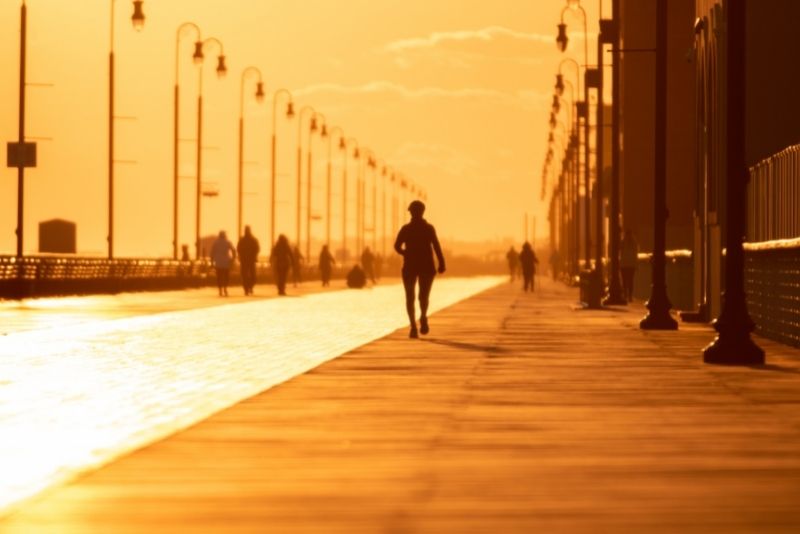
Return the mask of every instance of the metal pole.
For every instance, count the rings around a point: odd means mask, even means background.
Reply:
[[[727,196],[726,200],[727,214],[724,305],[721,314],[713,323],[718,333],[716,340],[703,351],[705,363],[736,365],[763,365],[765,361],[764,351],[754,343],[749,334],[755,327],[748,313],[744,285],[744,253],[742,243],[745,231],[748,170],[745,155],[746,142],[745,117],[746,91],[746,1],[735,0],[727,2],[727,27],[728,31],[727,54]]]
[[[179,193],[179,91],[177,67],[176,62],[176,82],[174,88],[174,105],[173,146],[173,238],[172,242],[173,246],[173,259],[178,260],[178,207],[179,203],[178,199]]]
[[[22,151],[25,141],[26,78],[26,52],[27,30],[27,7],[23,0],[21,8],[20,31],[20,55],[19,78],[19,97],[18,150]],[[23,161],[18,161],[17,222],[17,241],[16,254],[19,259],[23,256],[24,222],[24,172],[25,166]]]
[[[620,74],[621,70],[620,59],[620,31],[621,17],[620,0],[612,0],[612,15],[614,30],[612,38],[612,177],[610,207],[609,246],[609,278],[608,295],[603,304],[608,305],[627,305],[627,300],[623,294],[620,275],[620,213],[620,102],[621,97]]]
[[[239,122],[239,129],[238,134],[239,138],[238,149],[238,174],[237,207],[237,232],[236,237],[237,239],[242,236],[243,202],[243,185],[244,163],[243,159],[244,155],[244,121],[243,114],[240,113]]]
[[[201,209],[202,179],[202,114],[203,110],[202,99],[202,66],[199,70],[199,86],[197,104],[197,128],[196,151],[196,206],[195,229],[196,259],[201,259]]]
[[[311,254],[311,234],[312,230],[311,226],[312,222],[312,148],[313,132],[309,130],[308,138],[307,157],[307,215],[306,219],[307,226],[306,253],[306,257],[310,262]]]
[[[277,142],[274,128],[271,139],[271,175],[270,216],[270,249],[275,243],[275,224],[276,216],[275,212],[276,206],[276,146]]]
[[[668,216],[666,200],[666,162],[667,104],[667,74],[668,16],[667,0],[657,0],[656,57],[655,98],[655,159],[654,202],[654,245],[652,259],[652,275],[651,296],[647,303],[649,313],[640,323],[640,328],[651,330],[674,330],[678,328],[677,322],[670,315],[671,304],[667,295],[665,270],[666,222]]]
[[[598,80],[597,95],[596,126],[596,147],[595,166],[596,180],[595,249],[595,282],[601,292],[604,287],[604,269],[603,264],[605,239],[604,234],[604,196],[603,185],[604,115],[604,107],[603,90],[604,80],[603,53],[604,37],[602,32],[598,35],[597,68],[597,76]]]
[[[114,41],[114,1],[111,1],[111,21],[109,63],[109,99],[108,122],[108,159],[107,163],[108,169],[108,233],[107,237],[108,255],[108,259],[113,259],[113,247],[114,243],[113,236],[114,210],[113,212],[114,184],[114,94],[114,84],[115,80],[114,71],[114,53],[113,49]]]
[[[342,175],[342,238],[343,262],[347,260],[347,238],[346,234],[347,220],[347,181],[348,153],[347,146],[345,146],[344,153]],[[346,141],[344,145],[347,145]]]

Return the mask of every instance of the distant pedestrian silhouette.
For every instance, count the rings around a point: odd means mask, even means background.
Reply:
[[[629,302],[633,301],[634,281],[638,260],[638,244],[631,230],[626,228],[621,244],[620,259],[620,268],[622,279],[625,298]]]
[[[512,282],[515,280],[519,265],[520,255],[516,251],[512,245],[506,255],[506,257],[510,274],[510,281]]]
[[[522,271],[524,283],[523,287],[524,291],[534,291],[534,285],[536,266],[538,264],[538,260],[530,244],[527,241],[523,246],[519,255],[519,260]]]
[[[187,244],[183,244],[181,247],[182,252],[181,257],[181,261],[191,261],[191,259],[189,251],[189,247]]]
[[[332,272],[332,267],[336,262],[329,250],[328,245],[324,245],[320,254],[319,261],[319,266],[322,284],[325,287],[329,286]]]
[[[272,249],[270,257],[270,263],[273,270],[273,274],[275,279],[279,295],[285,295],[286,285],[289,271],[293,265],[293,255],[288,240],[285,235],[281,234],[278,238]]]
[[[371,251],[369,247],[366,247],[362,254],[361,259],[361,264],[364,271],[366,275],[371,281],[374,285],[376,283],[375,268],[374,261],[375,263],[375,256]]]
[[[350,288],[355,288],[362,289],[366,284],[366,276],[364,270],[360,266],[356,264],[348,273],[346,278],[347,286]]]
[[[227,288],[229,281],[229,275],[231,266],[236,257],[236,251],[232,243],[228,240],[225,231],[220,231],[217,238],[212,245],[211,254],[211,259],[215,268],[216,272],[218,288],[220,296],[228,296]]]
[[[431,288],[437,270],[434,266],[433,253],[435,253],[438,263],[438,273],[445,273],[445,262],[439,242],[434,227],[423,218],[425,206],[421,201],[417,200],[410,203],[408,210],[411,214],[411,221],[402,227],[397,236],[394,247],[398,254],[403,256],[402,278],[405,290],[406,307],[410,324],[409,338],[418,338],[414,298],[417,281],[419,279],[420,332],[426,335],[429,331],[427,313]]]
[[[293,277],[293,284],[295,288],[298,284],[302,282],[302,264],[305,259],[303,255],[302,255],[298,246],[295,246],[293,250],[291,255],[292,261],[291,265]]]
[[[256,279],[256,263],[260,249],[259,241],[252,235],[250,226],[245,226],[244,235],[239,240],[237,244],[237,249],[239,260],[242,283],[245,295],[252,295]]]

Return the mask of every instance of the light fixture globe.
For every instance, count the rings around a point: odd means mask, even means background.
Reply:
[[[256,100],[260,103],[263,102],[263,101],[265,97],[264,86],[263,82],[259,81],[258,83],[257,81],[257,86],[255,96]]]
[[[222,54],[218,56],[218,64],[216,70],[217,76],[220,78],[224,78],[227,73],[227,68],[225,62],[226,57]]]
[[[192,57],[195,65],[201,65],[204,59],[203,46],[203,42],[199,40],[195,42],[195,49]]]
[[[569,41],[566,30],[568,26],[564,23],[560,23],[558,26],[558,35],[556,39],[557,44],[560,51],[563,52],[567,49],[568,41]]]
[[[287,118],[293,118],[295,114],[293,102],[290,100],[287,104],[286,114]]]
[[[557,74],[556,76],[556,80],[555,89],[557,93],[559,96],[563,95],[564,89],[565,91],[565,86],[563,76],[562,74]]]
[[[142,4],[143,6],[143,0],[133,0],[134,12],[131,18],[133,27],[136,31],[140,31],[144,28],[145,17],[143,11]]]

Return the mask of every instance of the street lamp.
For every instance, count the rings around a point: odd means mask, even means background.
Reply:
[[[202,95],[203,83],[203,78],[204,52],[207,46],[214,45],[219,49],[216,71],[218,78],[223,78],[227,72],[223,44],[217,39],[212,37],[202,41],[197,45],[194,58],[198,68],[197,126],[196,153],[196,207],[195,230],[196,258],[200,259],[202,254],[201,245],[201,207],[202,185],[202,133],[203,111],[203,99]]]
[[[302,145],[303,119],[309,112],[312,116],[310,130],[315,128],[316,124],[313,118],[315,111],[311,106],[306,105],[300,111],[298,115],[297,159],[296,163],[297,169],[296,176],[297,180],[296,201],[296,244],[299,248],[301,240],[301,220],[302,198]]]
[[[178,237],[179,181],[179,147],[180,143],[179,132],[179,95],[180,91],[179,86],[180,47],[181,39],[187,30],[193,31],[195,38],[195,48],[193,56],[194,63],[202,62],[203,57],[202,52],[202,41],[201,32],[198,26],[191,22],[186,22],[179,26],[176,32],[175,63],[174,106],[173,113],[174,117],[173,124],[173,259],[178,259],[179,241]]]
[[[115,12],[115,0],[111,0],[110,13],[110,40],[109,63],[109,103],[108,126],[108,232],[107,240],[108,248],[108,258],[113,260],[114,252],[114,147],[115,94],[115,63],[114,50],[115,34],[114,30]],[[135,30],[140,31],[143,27],[145,18],[143,12],[143,0],[133,0],[134,11],[132,18],[132,23]]]
[[[348,158],[347,151],[351,143],[356,145],[353,154],[353,158],[358,162],[360,157],[360,153],[357,140],[351,137],[345,140],[343,138],[344,152],[343,179],[342,192],[343,190],[342,201],[343,208],[342,211],[342,231],[343,261],[347,261],[347,239],[346,235],[347,221],[347,205],[348,191],[347,186],[348,178],[347,174]],[[358,249],[358,245],[356,245],[356,250]]]
[[[312,168],[312,151],[313,135],[319,128],[322,139],[327,137],[327,128],[324,115],[316,111],[312,117],[308,133],[307,162],[307,214],[306,257],[310,259],[311,255],[312,217],[312,183],[313,179]],[[321,126],[317,123],[321,118]]]
[[[331,239],[332,211],[331,207],[332,203],[332,163],[333,141],[334,137],[338,132],[339,140],[339,149],[344,151],[346,158],[346,145],[344,139],[344,134],[342,130],[339,126],[333,126],[328,132],[328,157],[327,166],[326,189],[326,244],[330,245]]]
[[[240,82],[239,123],[238,165],[238,192],[237,215],[237,239],[242,236],[243,216],[243,193],[244,171],[244,96],[245,82],[249,75],[256,75],[258,80],[256,84],[256,90],[254,96],[257,102],[263,102],[264,96],[263,77],[261,72],[257,67],[249,66],[242,71]]]
[[[281,88],[274,92],[273,97],[272,131],[271,148],[271,203],[270,226],[270,245],[274,246],[275,242],[276,200],[276,192],[277,170],[276,162],[277,152],[277,117],[278,115],[277,108],[280,95],[284,94],[288,96],[289,100],[287,104],[286,117],[290,119],[294,116],[294,112],[293,99],[291,94],[287,89]]]

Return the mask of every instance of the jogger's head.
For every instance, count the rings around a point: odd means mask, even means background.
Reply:
[[[414,200],[409,204],[408,210],[411,214],[413,218],[421,218],[425,211],[425,207],[424,203],[419,200]]]

